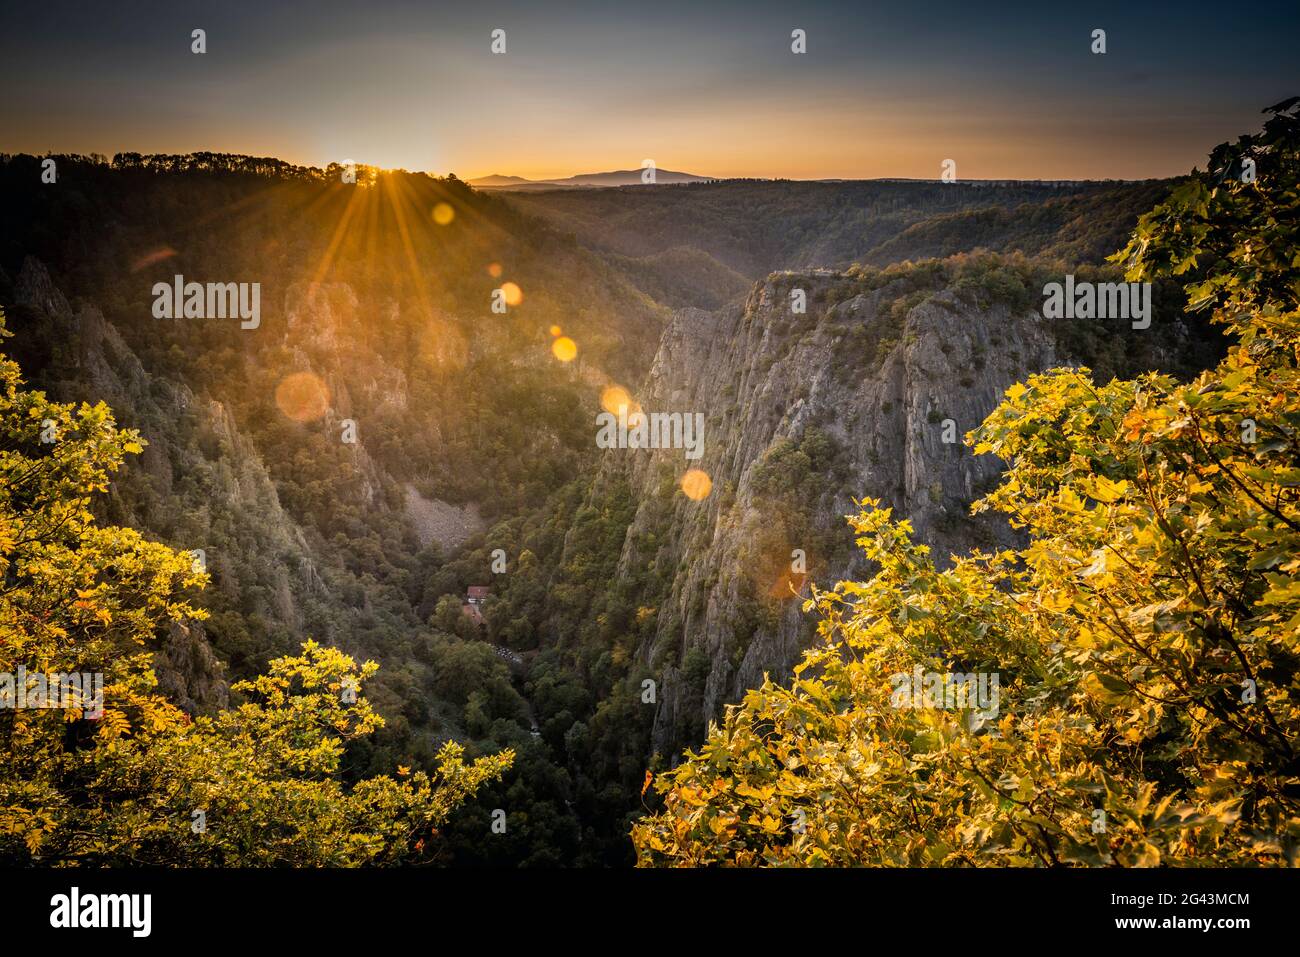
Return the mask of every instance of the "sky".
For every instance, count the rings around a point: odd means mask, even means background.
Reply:
[[[0,9],[0,152],[234,152],[320,166],[342,160],[473,178],[495,173],[544,178],[643,165],[713,176],[817,178],[938,177],[945,159],[954,160],[957,178],[1128,179],[1180,174],[1201,163],[1213,145],[1259,127],[1261,109],[1300,91],[1300,2],[1198,3],[952,3],[924,0],[890,2],[620,2],[517,3],[368,0],[72,3],[44,0]],[[206,30],[207,53],[191,53],[193,29]],[[793,29],[806,31],[807,53],[791,52]],[[1093,29],[1106,30],[1106,54],[1092,53]],[[505,30],[506,53],[490,51],[494,29]]]

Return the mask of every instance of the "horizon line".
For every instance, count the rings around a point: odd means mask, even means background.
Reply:
[[[409,169],[398,166],[391,167],[348,159],[328,161],[324,166],[300,163],[277,156],[226,150],[195,149],[184,152],[147,152],[119,149],[110,154],[95,151],[79,152],[48,150],[40,153],[0,151],[0,156],[11,158],[26,156],[38,159],[62,157],[90,161],[103,156],[107,167],[119,156],[132,154],[147,157],[196,156],[206,154],[275,161],[322,172],[333,166],[345,166],[352,162],[358,169],[367,168],[386,173],[400,172],[439,178],[454,178],[475,188],[490,189],[510,189],[510,184],[499,186],[474,186],[475,181],[496,177],[516,179],[520,185],[548,186],[579,177],[639,172],[640,168],[593,170],[537,179],[511,174],[495,172],[465,178],[452,171],[440,172],[428,169]],[[694,177],[697,183],[715,183],[737,181],[760,182],[827,183],[876,182],[944,183],[943,178],[893,175],[800,177],[781,175],[713,175],[656,167],[661,173]],[[1194,169],[1180,173],[1140,177],[1000,176],[963,177],[953,180],[949,185],[988,183],[1099,184],[1110,183],[1139,183],[1172,179],[1191,174]],[[676,183],[630,184],[623,185],[684,186],[692,182]],[[569,189],[596,188],[623,188],[619,186],[588,186],[576,184]]]

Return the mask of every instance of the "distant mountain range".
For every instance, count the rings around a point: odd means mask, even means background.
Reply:
[[[632,185],[642,185],[642,169],[635,169],[573,175],[569,177],[543,180],[533,180],[511,175],[494,174],[467,181],[471,186],[484,189],[539,189],[613,187]],[[656,168],[654,185],[674,184],[709,181],[710,177]]]
[[[636,169],[583,174],[562,178],[533,180],[511,175],[495,174],[468,180],[469,185],[479,189],[536,191],[575,188],[617,187],[642,184],[642,170]],[[1076,187],[1141,181],[1105,180],[1037,180],[1015,179],[973,179],[960,181],[965,186],[984,187],[997,186],[1010,187],[1019,186]],[[879,177],[870,179],[855,179],[833,178],[802,181],[829,184],[842,184],[860,182],[915,184],[938,183],[938,179],[896,177]],[[655,185],[717,181],[718,177],[707,177],[689,173],[658,169],[655,178]],[[781,180],[760,179],[755,182],[776,182]]]

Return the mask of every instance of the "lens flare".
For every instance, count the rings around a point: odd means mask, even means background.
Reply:
[[[620,410],[633,411],[632,398],[626,389],[618,385],[609,385],[602,391],[601,404],[604,410],[612,414],[618,415]]]
[[[549,330],[550,334],[554,337],[558,337],[562,334],[562,330],[560,326],[556,325],[552,325]]]
[[[443,202],[439,202],[434,207],[432,213],[433,220],[437,225],[444,226],[448,225],[455,219],[455,210],[450,204]]]
[[[680,482],[683,493],[690,499],[694,501],[700,501],[708,497],[712,488],[712,481],[708,473],[699,469],[690,469],[682,477]]]
[[[301,424],[321,418],[329,407],[329,395],[327,387],[320,378],[310,372],[301,372],[288,375],[277,386],[275,396],[276,405],[289,418]]]
[[[500,286],[505,301],[508,306],[517,306],[522,302],[524,297],[521,288],[514,282],[507,281]]]
[[[135,260],[131,267],[131,272],[137,272],[155,263],[168,259],[177,255],[177,251],[167,245],[153,250]]]
[[[768,594],[774,599],[781,600],[797,597],[803,597],[802,593],[807,578],[806,574],[787,571],[778,577],[769,590]]]
[[[562,362],[570,362],[577,356],[577,346],[573,339],[566,336],[562,336],[554,340],[552,347],[553,356]]]
[[[500,263],[492,262],[487,267],[487,271],[490,276],[494,278],[498,278],[502,275],[503,269]]]

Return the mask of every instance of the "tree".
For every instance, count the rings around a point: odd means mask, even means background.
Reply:
[[[387,864],[429,856],[437,828],[485,782],[498,778],[514,758],[510,750],[466,764],[456,743],[443,745],[435,775],[399,770],[398,778],[375,777],[346,788],[339,777],[345,746],[383,725],[359,690],[378,668],[308,641],[299,656],[274,660],[267,675],[232,686],[244,702],[213,716],[192,718],[157,693],[150,644],[168,625],[206,617],[185,595],[207,581],[190,555],[147,540],[131,529],[99,525],[90,508],[126,455],[141,452],[142,440],[134,430],[118,429],[106,405],[61,405],[24,388],[17,365],[0,355],[0,705],[0,861],[37,864],[334,865]],[[54,708],[22,706],[46,702],[28,695],[26,672],[68,692]],[[91,676],[74,684],[57,680],[65,675]],[[0,313],[0,337],[9,336]]]
[[[1263,132],[1216,148],[1208,165],[1141,219],[1127,247],[1115,256],[1132,282],[1183,276],[1190,311],[1209,310],[1238,337],[1222,364],[1185,384],[1159,374],[1098,385],[1086,369],[1057,369],[1018,384],[968,441],[1009,463],[1001,485],[974,508],[1004,512],[1029,538],[1026,548],[962,557],[940,572],[904,522],[871,500],[851,523],[878,572],[867,583],[844,582],[813,597],[825,643],[807,653],[788,688],[766,681],[712,729],[700,750],[656,783],[665,807],[632,829],[640,864],[1026,865],[1295,864],[1300,837],[1300,687],[1295,680],[1300,644],[1300,270],[1300,125],[1295,98],[1272,108]],[[998,678],[994,693],[971,708],[953,674]]]

